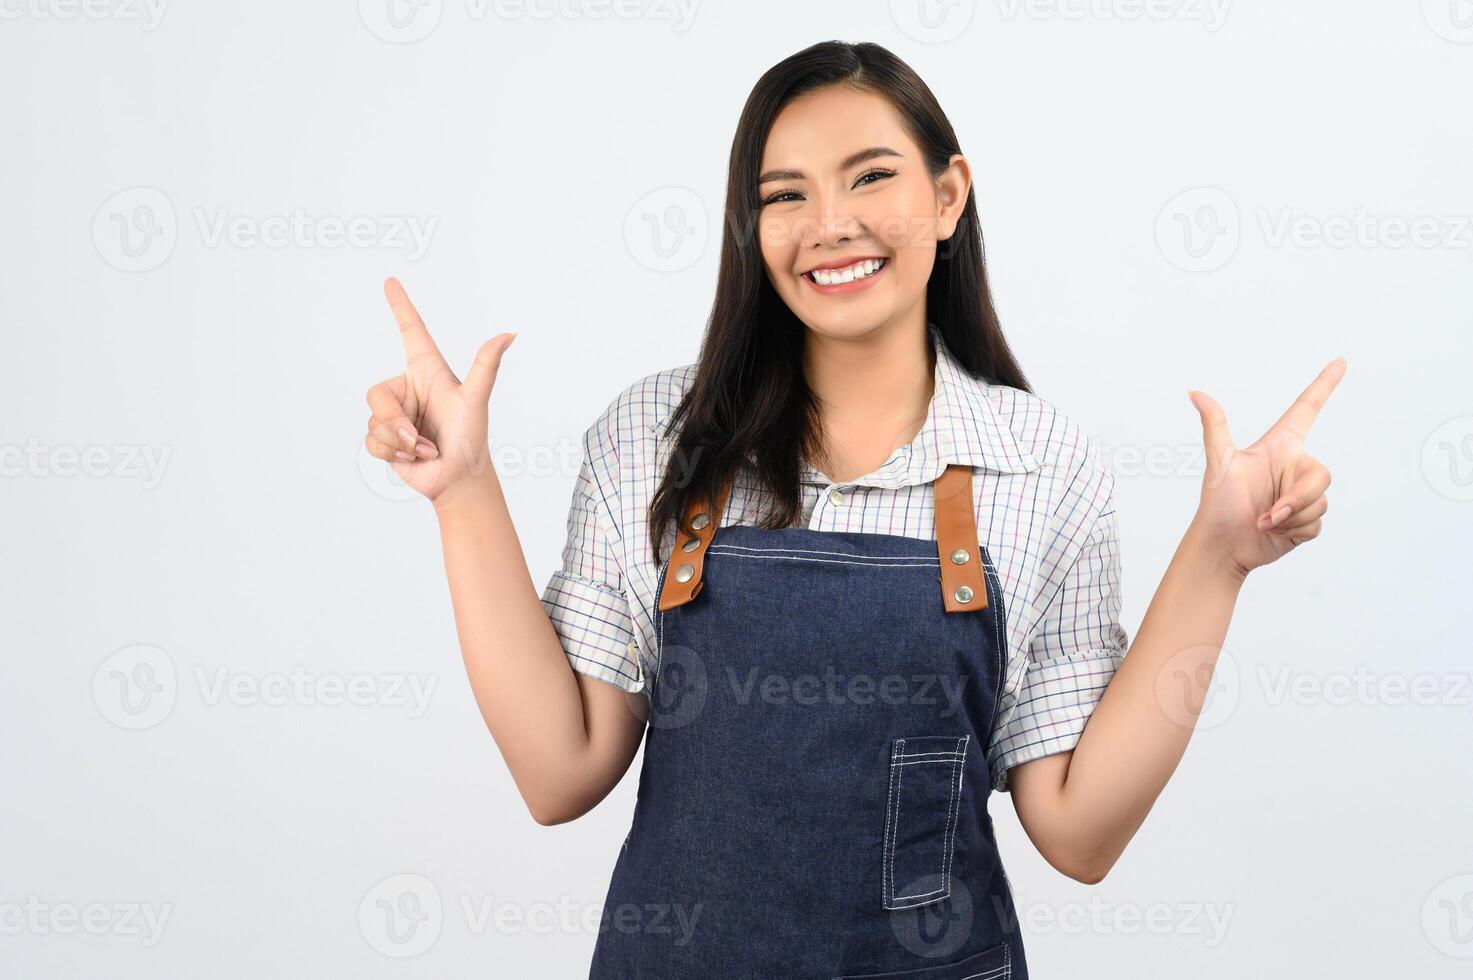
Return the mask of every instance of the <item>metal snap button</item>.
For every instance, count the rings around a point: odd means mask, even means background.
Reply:
[[[950,555],[950,559],[957,565],[965,564],[969,559],[969,553],[964,549],[955,549]]]
[[[701,530],[708,526],[710,522],[710,514],[703,512],[697,514],[692,518],[691,525],[694,529]]]
[[[701,539],[692,537],[694,538],[688,538],[681,546],[682,550],[686,552],[690,552],[697,549],[701,543]]]
[[[694,568],[692,564],[683,564],[676,570],[676,581],[683,583],[688,582],[693,576],[694,572]]]
[[[970,602],[975,594],[969,586],[963,585],[955,590],[954,596],[957,601],[964,603]]]

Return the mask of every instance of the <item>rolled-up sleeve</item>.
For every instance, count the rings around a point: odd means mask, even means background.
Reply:
[[[1100,507],[1086,509],[1097,514],[1075,558],[1050,587],[1043,613],[1029,639],[1027,668],[1017,702],[999,735],[991,763],[994,787],[1006,791],[1008,768],[1049,755],[1074,749],[1092,713],[1128,649],[1128,634],[1120,623],[1121,573],[1118,525],[1113,499],[1113,481],[1107,473],[1097,488]]]
[[[567,535],[560,568],[553,572],[540,598],[574,670],[631,692],[642,691],[644,683],[634,642],[634,625],[618,560],[618,526],[613,516],[619,512],[617,494],[617,457],[606,429],[607,415],[585,433],[583,462],[574,489],[567,520]]]

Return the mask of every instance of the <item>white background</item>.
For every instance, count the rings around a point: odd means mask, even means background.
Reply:
[[[818,39],[877,40],[911,63],[936,93],[970,156],[1003,325],[1034,387],[1099,438],[1117,469],[1127,628],[1132,636],[1198,499],[1201,427],[1185,391],[1200,387],[1223,403],[1240,446],[1252,442],[1335,355],[1350,366],[1307,445],[1334,473],[1323,537],[1247,581],[1201,732],[1142,830],[1103,884],[1083,887],[1045,866],[1019,828],[1007,797],[992,798],[1035,977],[1466,976],[1473,959],[1469,530],[1473,499],[1473,399],[1466,386],[1473,279],[1472,9],[1466,0],[1416,2],[1109,0],[624,5],[427,0],[391,22],[383,1],[231,4],[0,0],[0,202],[4,669],[0,693],[0,974],[51,977],[584,977],[599,906],[634,803],[635,770],[593,814],[555,829],[531,821],[477,712],[460,663],[430,506],[405,496],[362,451],[366,387],[403,367],[400,344],[379,287],[399,274],[456,368],[497,331],[518,330],[491,402],[498,466],[537,587],[558,564],[582,432],[618,391],[644,374],[693,361],[713,292],[728,149],[740,106],[762,70]],[[303,232],[281,243],[274,222],[296,215]],[[370,703],[321,703],[357,685]],[[406,222],[430,233],[417,247],[395,228]]]

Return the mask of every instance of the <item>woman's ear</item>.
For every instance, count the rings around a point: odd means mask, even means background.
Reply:
[[[952,154],[947,169],[936,179],[938,204],[937,227],[937,242],[948,240],[955,231],[964,210],[971,184],[971,173],[969,165],[962,154]]]

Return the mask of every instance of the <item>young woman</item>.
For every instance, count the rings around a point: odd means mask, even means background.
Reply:
[[[1009,791],[1020,822],[1045,859],[1071,879],[1098,883],[1139,827],[1184,753],[1245,575],[1319,535],[1330,473],[1302,450],[1308,428],[1346,368],[1333,360],[1257,442],[1236,449],[1219,404],[1194,390],[1207,457],[1199,503],[1125,657],[1113,478],[1092,438],[1030,389],[1001,332],[987,286],[970,166],[932,93],[908,67],[878,45],[829,42],[800,51],[762,76],[743,110],[732,149],[719,281],[698,362],[650,374],[625,388],[587,431],[561,568],[538,596],[487,450],[487,402],[511,334],[486,342],[462,383],[451,373],[397,280],[385,285],[408,355],[406,372],[371,388],[368,448],[435,504],[463,658],[481,710],[534,819],[546,825],[575,819],[606,797],[646,738],[634,824],[617,857],[591,974],[596,978],[789,977],[1025,978],[1025,958],[986,803],[990,789]]]

